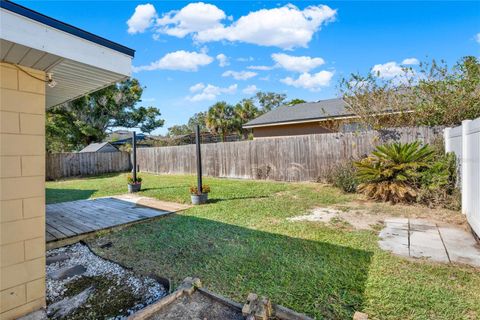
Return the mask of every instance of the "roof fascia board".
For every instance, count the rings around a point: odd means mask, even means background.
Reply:
[[[68,59],[127,76],[131,76],[131,56],[109,48],[41,23],[3,8],[4,1],[2,1],[2,8],[0,8],[1,31],[0,36],[3,39]]]
[[[71,25],[45,15],[15,3],[5,0],[1,0],[0,7],[30,19],[81,38],[130,56],[134,58],[135,50],[109,40]]]
[[[249,124],[243,125],[243,128],[248,129],[258,127],[276,126],[283,125],[296,124],[316,122],[322,122],[334,120],[357,119],[361,117],[354,115],[343,115],[341,116],[335,116],[319,118],[308,119],[276,122],[248,125]],[[394,114],[410,113],[415,112],[410,110],[411,111],[405,111],[387,112],[374,114],[370,115],[373,117],[375,116],[396,115]]]

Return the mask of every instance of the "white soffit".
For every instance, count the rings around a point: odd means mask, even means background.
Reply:
[[[57,105],[97,90],[131,76],[131,61],[133,57],[127,54],[110,48],[28,18],[22,15],[7,10],[2,7],[0,11],[0,57],[1,61],[28,67],[52,73],[57,84],[54,88],[46,86],[46,106],[49,107]]]

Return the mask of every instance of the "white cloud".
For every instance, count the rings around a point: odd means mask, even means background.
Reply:
[[[302,10],[291,4],[276,8],[253,11],[235,21],[226,16],[225,12],[214,5],[200,2],[189,4],[178,11],[171,11],[156,20],[156,34],[166,34],[182,38],[189,34],[198,42],[225,41],[242,42],[264,46],[275,46],[284,49],[292,49],[296,47],[307,47],[315,32],[319,31],[322,25],[335,20],[336,11],[325,5],[309,6]]]
[[[311,74],[306,72],[301,74],[296,80],[290,77],[285,78],[280,80],[282,82],[288,85],[293,86],[299,88],[303,88],[308,89],[312,91],[316,91],[323,87],[329,86],[334,73],[329,71],[324,70],[317,73]]]
[[[224,67],[229,65],[228,58],[225,54],[222,53],[217,55],[216,58],[218,61],[220,67]]]
[[[192,52],[188,52],[183,50],[172,52],[167,54],[160,59],[148,65],[136,67],[132,68],[134,72],[137,72],[145,70],[149,71],[153,70],[162,69],[169,70],[192,71],[197,71],[199,67],[204,66],[210,64],[213,60],[213,58],[204,53]]]
[[[194,85],[189,88],[189,91],[193,93],[200,91],[205,88],[205,85],[202,83],[198,83]]]
[[[145,30],[152,26],[154,22],[154,20],[157,16],[155,8],[152,4],[146,3],[148,4],[139,5],[135,8],[135,12],[133,14],[127,22],[128,28],[128,33],[132,34],[141,33],[145,32]]]
[[[219,22],[227,18],[224,12],[214,5],[201,2],[196,3],[190,3],[178,11],[171,11],[156,20],[157,29],[157,33],[162,33],[182,38],[191,33],[195,33],[210,29],[221,28],[222,24]]]
[[[254,58],[250,56],[251,57],[240,57],[236,59],[237,61],[242,62],[249,62],[254,61]]]
[[[259,90],[255,85],[249,85],[241,91],[243,92],[243,93],[251,95],[252,94],[253,94]]]
[[[229,71],[225,71],[222,75],[224,77],[232,77],[237,80],[247,80],[256,76],[257,74],[256,72],[248,71],[242,71],[236,72],[238,71],[227,70]]]
[[[189,91],[192,91],[192,88],[196,87],[195,89],[198,93],[192,96],[187,96],[187,100],[194,102],[215,100],[219,95],[224,94],[234,94],[238,88],[237,84],[234,84],[228,87],[223,88],[209,84],[200,89],[197,88],[198,84],[191,87]]]
[[[313,58],[308,56],[293,56],[281,53],[272,54],[272,58],[277,64],[277,65],[287,70],[292,71],[304,73],[324,64],[326,62],[322,58],[318,57]]]
[[[247,69],[253,70],[266,71],[271,70],[275,68],[275,66],[266,66],[260,65],[256,66],[252,65],[254,66],[248,66]]]
[[[475,35],[475,39],[477,43],[480,43],[480,32]]]
[[[404,75],[404,71],[400,65],[393,61],[384,64],[380,64],[374,65],[371,71],[373,74],[381,78],[386,79],[391,79],[399,76]]]
[[[407,58],[402,61],[403,66],[404,65],[418,65],[420,63],[418,59],[414,58]]]

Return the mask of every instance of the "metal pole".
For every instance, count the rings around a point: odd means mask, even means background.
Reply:
[[[202,189],[202,168],[201,157],[201,153],[200,128],[198,124],[196,127],[196,145],[197,165],[197,187],[199,194],[202,194],[203,190]]]
[[[137,180],[137,170],[136,153],[136,133],[134,130],[132,140],[133,158],[133,179],[135,183]]]

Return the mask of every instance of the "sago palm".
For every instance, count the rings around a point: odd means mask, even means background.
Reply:
[[[417,189],[416,182],[419,172],[429,167],[432,160],[434,151],[427,145],[421,145],[419,141],[410,143],[394,143],[381,146],[378,146],[372,155],[355,163],[357,170],[357,176],[361,183],[357,189],[364,193],[369,197],[376,200],[389,201],[393,203],[402,202],[408,202],[414,200],[417,196]]]

